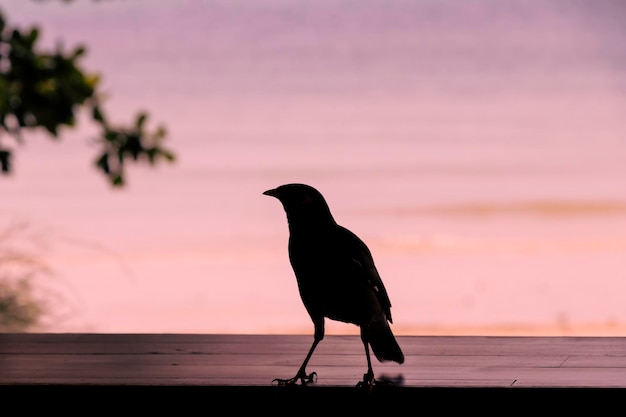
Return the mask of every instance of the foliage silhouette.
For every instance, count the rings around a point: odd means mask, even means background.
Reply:
[[[0,229],[0,332],[28,331],[34,329],[42,322],[43,316],[49,312],[50,295],[35,288],[35,277],[50,273],[47,266],[39,260],[33,248],[39,246],[40,240],[29,231],[28,225],[22,222],[10,224]]]
[[[53,139],[58,139],[62,128],[75,127],[78,110],[87,110],[91,120],[99,127],[100,133],[97,143],[101,146],[93,164],[114,187],[122,187],[126,182],[125,167],[128,162],[143,162],[154,165],[160,161],[172,162],[176,159],[174,153],[163,146],[167,130],[159,125],[154,132],[146,129],[147,113],[139,113],[134,123],[128,127],[112,125],[106,116],[102,103],[103,94],[98,90],[100,76],[85,71],[79,64],[87,49],[81,45],[68,52],[59,44],[54,51],[40,51],[37,43],[40,37],[40,28],[20,29],[7,23],[4,11],[0,8],[0,176],[9,175],[14,169],[13,158],[14,149],[6,145],[6,138],[10,138],[18,145],[24,142],[24,134],[41,128]],[[9,228],[0,234],[0,331],[26,331],[37,327],[45,314],[49,313],[47,304],[33,285],[34,277],[46,272],[47,268],[30,255],[7,246],[15,228]]]
[[[40,31],[37,26],[27,31],[12,27],[6,22],[4,14],[0,9],[0,140],[7,136],[14,138],[17,143],[23,143],[23,130],[43,129],[53,138],[58,138],[60,127],[75,127],[77,110],[87,108],[93,122],[99,125],[101,134],[97,142],[102,146],[95,160],[95,167],[106,176],[113,186],[123,186],[126,180],[124,168],[127,161],[144,161],[151,165],[163,160],[169,162],[175,161],[175,155],[162,144],[166,136],[166,129],[160,125],[153,133],[144,128],[148,116],[145,112],[137,115],[135,123],[129,127],[118,127],[111,124],[105,115],[101,100],[102,95],[98,89],[99,79],[98,75],[85,72],[80,66],[80,60],[86,53],[85,47],[79,46],[68,52],[59,45],[54,52],[40,52],[37,47]],[[11,173],[13,168],[12,159],[13,151],[0,141],[0,175]]]

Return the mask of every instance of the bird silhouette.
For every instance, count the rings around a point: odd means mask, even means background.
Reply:
[[[370,387],[378,382],[375,377],[370,357],[370,346],[378,361],[392,361],[403,364],[404,355],[393,334],[389,324],[392,320],[390,299],[375,265],[370,251],[364,242],[352,232],[335,221],[325,199],[319,191],[307,184],[286,184],[266,191],[262,194],[277,198],[282,204],[287,217],[289,232],[288,255],[296,278],[301,299],[314,325],[314,340],[297,374],[293,378],[273,380],[280,385],[304,384],[315,381],[318,375],[314,372],[307,374],[306,367],[315,349],[325,335],[325,318],[356,325],[360,328],[360,337],[364,346],[367,363],[367,371],[357,385]]]

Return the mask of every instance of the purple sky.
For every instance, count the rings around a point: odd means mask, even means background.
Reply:
[[[46,243],[41,255],[55,274],[42,280],[63,295],[58,307],[64,315],[50,324],[52,331],[309,333],[313,328],[300,302],[286,254],[286,221],[281,207],[260,193],[286,182],[307,182],[324,192],[338,221],[360,235],[370,247],[391,296],[396,333],[481,333],[622,334],[626,325],[626,309],[623,305],[626,263],[626,102],[624,10],[621,2],[431,1],[190,1],[76,2],[72,4],[7,0],[0,6],[11,23],[42,25],[43,45],[50,46],[62,38],[67,48],[83,42],[89,48],[84,67],[101,74],[110,116],[126,124],[143,108],[169,128],[168,144],[178,155],[177,164],[151,170],[133,166],[126,190],[112,191],[90,165],[96,154],[88,139],[94,133],[83,123],[57,143],[36,135],[16,150],[16,172],[2,181],[3,199],[0,221],[25,221]],[[353,332],[352,327],[330,325],[331,332]]]

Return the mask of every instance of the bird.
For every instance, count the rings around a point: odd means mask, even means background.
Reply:
[[[289,183],[264,191],[264,195],[274,197],[280,201],[286,214],[289,232],[288,249],[289,260],[296,278],[301,299],[313,323],[314,328],[312,344],[295,377],[286,379],[273,379],[279,385],[303,385],[317,381],[317,372],[307,373],[306,368],[313,353],[325,334],[325,319],[354,324],[360,328],[360,338],[364,346],[367,363],[367,371],[356,386],[372,387],[379,382],[375,377],[370,356],[370,347],[379,362],[391,361],[404,364],[404,355],[390,327],[392,320],[390,299],[378,271],[369,248],[356,234],[336,222],[324,197],[317,189],[307,184]]]

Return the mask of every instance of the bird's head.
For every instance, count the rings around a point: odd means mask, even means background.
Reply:
[[[328,206],[323,196],[317,189],[305,184],[294,183],[282,185],[274,189],[267,190],[263,194],[277,198],[282,203],[291,225],[293,220],[300,219],[310,224],[319,221],[328,221],[328,218],[334,223]]]

